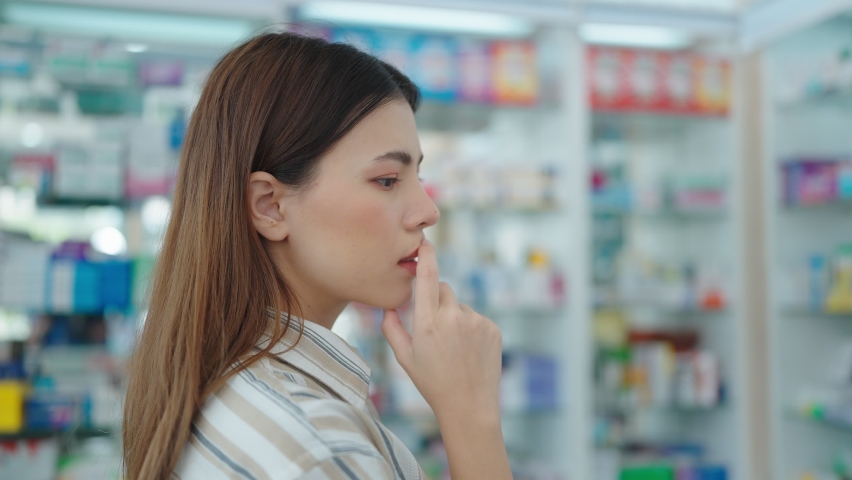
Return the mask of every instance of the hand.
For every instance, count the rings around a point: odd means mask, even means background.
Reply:
[[[438,417],[439,422],[444,418],[464,419],[469,415],[485,415],[499,419],[499,384],[501,372],[502,339],[498,327],[490,320],[477,313],[466,305],[459,304],[450,286],[444,282],[440,282],[434,245],[424,239],[419,249],[415,285],[415,299],[412,335],[405,330],[396,310],[385,310],[382,329],[391,346],[398,361]]]

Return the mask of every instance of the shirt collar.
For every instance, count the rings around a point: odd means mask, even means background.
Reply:
[[[272,350],[272,354],[282,361],[298,369],[324,385],[342,398],[358,408],[363,408],[368,400],[371,369],[357,351],[331,330],[310,321],[302,321],[295,317],[290,317],[290,325],[284,337]],[[260,346],[264,347],[268,340],[264,340]],[[282,318],[286,318],[286,313]]]

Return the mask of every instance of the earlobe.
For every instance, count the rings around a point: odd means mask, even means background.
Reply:
[[[282,241],[288,237],[288,225],[286,220],[284,204],[286,189],[277,179],[267,172],[255,172],[250,175],[247,195],[248,197],[249,212],[253,226],[258,233],[268,240],[273,241]]]

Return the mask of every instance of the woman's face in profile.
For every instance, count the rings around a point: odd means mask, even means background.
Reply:
[[[354,301],[382,308],[397,308],[410,298],[414,275],[413,264],[399,262],[415,253],[424,235],[423,229],[436,223],[439,218],[438,208],[427,195],[419,179],[419,165],[422,155],[413,112],[406,102],[397,100],[380,107],[359,123],[321,159],[316,179],[286,210],[289,234],[280,251],[288,267],[285,278],[295,286],[299,294],[310,302],[343,302]]]

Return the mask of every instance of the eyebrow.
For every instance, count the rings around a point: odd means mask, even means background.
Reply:
[[[395,161],[407,166],[412,163],[412,158],[410,154],[404,151],[398,150],[393,150],[385,153],[377,157],[373,160],[375,163],[379,163],[389,161]],[[421,154],[418,164],[422,163],[424,156]]]

